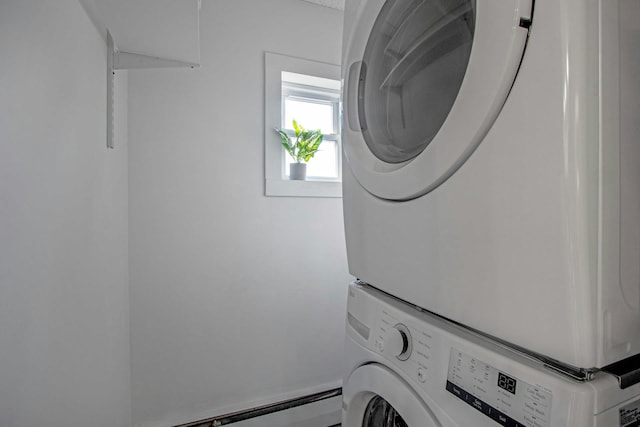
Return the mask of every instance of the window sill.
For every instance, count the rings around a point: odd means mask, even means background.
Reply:
[[[265,195],[279,197],[317,197],[338,198],[342,197],[342,182],[314,181],[305,181],[274,179],[266,179]]]

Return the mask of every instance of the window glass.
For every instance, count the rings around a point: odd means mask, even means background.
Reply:
[[[311,130],[320,129],[324,138],[319,150],[307,164],[307,180],[340,180],[340,138],[339,117],[340,81],[287,72],[282,72],[282,129],[286,130],[292,139],[296,138],[293,126],[293,119],[306,129]],[[289,165],[294,161],[283,148],[283,176],[289,177]]]
[[[387,0],[375,22],[363,56],[359,89],[359,118],[365,141],[373,153],[382,160],[389,163],[400,163],[411,159],[424,150],[435,136],[447,117],[460,89],[470,55],[475,25],[474,0]]]
[[[307,129],[320,129],[323,134],[331,134],[335,133],[334,115],[334,104],[330,102],[325,102],[317,100],[291,97],[286,97],[284,104],[284,121],[283,126],[287,129],[293,129],[292,123],[294,119],[301,124]]]

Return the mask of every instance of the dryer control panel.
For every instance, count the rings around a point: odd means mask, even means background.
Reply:
[[[514,377],[452,347],[450,358],[446,387],[448,391],[466,403],[503,426],[516,427],[548,427],[550,424],[552,393],[548,390],[532,385]]]

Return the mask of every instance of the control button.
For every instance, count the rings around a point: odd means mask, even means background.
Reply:
[[[417,376],[419,381],[423,383],[426,381],[426,373],[424,369],[422,368],[418,368],[417,371]]]

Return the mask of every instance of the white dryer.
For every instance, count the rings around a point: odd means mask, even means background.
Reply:
[[[640,354],[640,0],[458,0],[346,0],[343,45],[343,175],[345,228],[350,272],[359,279],[404,300],[553,361],[585,372]]]
[[[347,368],[343,386],[343,427],[491,427],[499,425],[513,427],[617,427],[637,426],[640,422],[640,384],[622,390],[613,376],[600,372],[589,382],[580,382],[565,377],[529,358],[433,315],[419,310],[371,288],[352,284],[349,290],[346,350]]]

